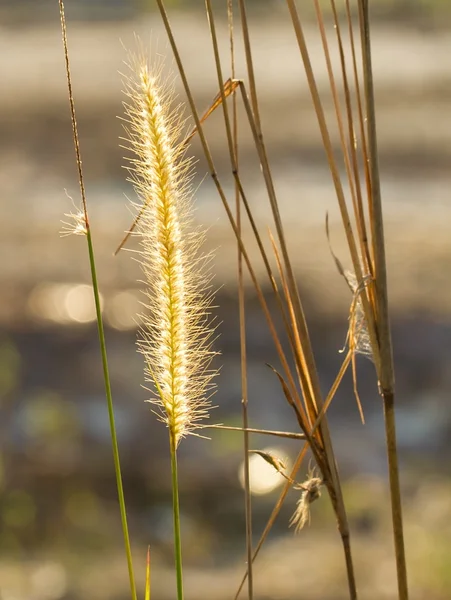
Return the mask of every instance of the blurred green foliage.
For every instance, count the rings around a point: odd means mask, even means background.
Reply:
[[[74,404],[64,399],[58,394],[49,390],[40,392],[28,399],[22,419],[22,426],[23,430],[29,438],[47,443],[53,440],[59,441],[73,439],[78,436],[79,430],[78,416]]]
[[[4,523],[7,527],[21,529],[31,526],[35,520],[36,514],[36,508],[35,503],[30,494],[23,490],[11,490],[4,496],[2,504],[1,516]]]

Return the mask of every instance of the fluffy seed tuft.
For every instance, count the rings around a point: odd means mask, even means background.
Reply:
[[[62,227],[60,233],[61,237],[66,237],[70,235],[87,235],[87,231],[88,229],[86,220],[86,216],[84,212],[81,208],[78,208],[72,198],[66,193],[67,197],[70,199],[74,208],[75,212],[64,213],[64,216],[68,218],[68,221],[62,221]]]
[[[296,489],[302,490],[301,495],[297,503],[296,509],[290,521],[290,526],[295,526],[295,532],[297,533],[302,530],[306,523],[310,521],[310,505],[321,496],[321,488],[323,484],[323,480],[315,475],[315,470],[311,470],[308,474],[307,480],[301,484],[297,484],[293,487]]]

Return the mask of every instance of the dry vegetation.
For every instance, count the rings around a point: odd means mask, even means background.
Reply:
[[[342,545],[349,598],[358,599],[359,575],[355,568],[346,503],[327,412],[348,369],[353,375],[355,398],[364,421],[358,390],[356,355],[363,354],[373,362],[384,412],[389,478],[385,500],[391,511],[399,600],[408,600],[408,591],[396,437],[394,374],[388,304],[387,269],[379,169],[368,0],[345,1],[345,19],[339,19],[334,0],[329,3],[334,27],[326,24],[319,1],[313,0],[323,55],[326,62],[329,88],[326,92],[318,86],[302,24],[302,11],[293,0],[286,1],[299,56],[299,74],[306,77],[336,200],[348,253],[338,259],[325,214],[325,228],[330,247],[330,257],[349,292],[349,325],[343,362],[329,391],[321,390],[317,365],[280,206],[260,112],[265,92],[255,75],[252,34],[244,0],[226,2],[221,12],[227,15],[229,30],[229,55],[219,48],[216,26],[217,15],[209,0],[205,1],[219,92],[206,113],[199,113],[164,2],[156,0],[189,105],[195,127],[177,142],[180,128],[177,124],[166,140],[167,123],[159,123],[162,112],[153,74],[149,72],[142,58],[137,62],[138,83],[127,87],[132,100],[138,102],[127,110],[132,122],[129,134],[137,159],[132,164],[133,179],[143,203],[137,218],[139,235],[144,239],[145,274],[149,276],[151,324],[142,343],[149,381],[153,381],[170,434],[178,599],[183,599],[176,449],[182,436],[194,427],[198,414],[189,406],[200,406],[205,417],[204,388],[195,377],[206,375],[202,382],[209,383],[210,331],[204,330],[207,342],[191,349],[191,363],[184,364],[184,351],[188,343],[202,335],[204,309],[190,282],[196,280],[197,259],[182,262],[192,232],[185,233],[179,222],[190,222],[174,201],[181,188],[183,205],[190,177],[183,159],[187,139],[198,136],[213,181],[235,237],[239,303],[243,450],[244,462],[247,568],[235,597],[246,583],[248,598],[253,598],[257,575],[252,567],[291,489],[298,491],[298,503],[291,522],[302,537],[310,512],[310,505],[320,497],[322,487],[327,492]],[[277,354],[278,365],[269,365],[298,426],[301,440],[298,455],[291,470],[275,455],[260,453],[286,481],[257,545],[253,545],[251,492],[249,476],[250,432],[248,398],[246,332],[246,300],[249,283],[254,288]],[[106,354],[87,206],[85,197],[69,65],[69,53],[65,45],[66,67],[83,208],[76,224],[84,223],[98,308],[97,314],[108,400],[116,470],[129,569],[132,597],[136,597],[110,390]],[[240,163],[240,132],[244,127],[250,132],[272,216],[269,234],[258,226],[248,200]],[[204,131],[205,122],[214,110],[222,113],[226,145],[235,192],[234,198],[227,197]],[[236,78],[235,48],[238,42],[244,46],[246,78]],[[322,95],[332,99],[334,122],[326,117]],[[249,253],[249,239],[242,236],[244,222],[259,251]],[[264,290],[270,290],[276,313],[272,310]],[[351,42],[346,53],[343,44],[344,31]],[[171,154],[162,158],[158,153],[163,146]],[[332,137],[338,140],[340,153],[333,148]],[[314,468],[307,469],[306,457],[310,456]],[[282,333],[276,327],[276,319],[283,323]],[[340,57],[334,68],[331,56]],[[307,479],[298,473],[309,470]],[[238,105],[244,113],[238,118]],[[174,125],[174,114],[167,122]],[[186,339],[182,334],[191,326]],[[299,579],[304,578],[299,565]]]

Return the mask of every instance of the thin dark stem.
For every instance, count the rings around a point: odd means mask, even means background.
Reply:
[[[59,1],[62,36],[65,64],[65,68],[68,91],[73,138],[79,182],[82,204],[86,227],[89,231],[89,225],[87,205],[81,156],[74,100],[70,67],[69,53],[68,48],[66,22],[65,17],[64,4],[62,0]]]
[[[395,416],[394,373],[391,335],[389,317],[385,247],[378,155],[376,127],[376,116],[374,96],[374,85],[372,68],[369,11],[368,0],[361,0],[359,13],[362,33],[362,46],[369,149],[369,164],[371,183],[371,222],[375,278],[375,307],[378,339],[380,351],[380,368],[378,374],[381,392],[383,399],[388,460],[393,529],[397,572],[399,600],[408,600],[408,589],[403,526],[402,509],[397,451]]]
[[[252,531],[252,503],[250,485],[250,477],[249,456],[250,444],[248,406],[247,357],[246,328],[245,294],[243,260],[241,250],[237,242],[238,297],[239,309],[241,377],[242,400],[243,446],[245,523],[246,531],[246,551],[248,570],[248,600],[253,600],[254,592],[252,554],[253,556]],[[238,127],[237,96],[233,93],[232,104],[232,138],[229,142],[233,147],[233,163],[238,177]],[[236,79],[235,64],[234,22],[233,7],[232,0],[227,0],[232,81]],[[235,198],[237,229],[241,235],[242,229],[240,187],[235,177]],[[219,58],[217,63],[218,71],[218,77],[222,73]],[[227,128],[228,120],[226,114],[226,108],[224,108],[224,115]],[[208,1],[208,10],[211,11],[211,6]]]
[[[362,0],[363,32],[363,57],[365,96],[367,115],[370,172],[372,193],[371,198],[372,211],[371,224],[375,272],[376,304],[376,313],[377,329],[380,351],[381,372],[379,376],[382,390],[392,390],[394,385],[394,377],[392,349],[388,304],[385,244],[380,181],[376,126],[376,115],[374,97],[374,86],[372,68],[371,47],[369,23],[368,4],[367,0]]]
[[[209,428],[217,429],[233,431],[237,431],[251,433],[266,435],[270,435],[290,439],[296,439],[305,440],[305,435],[301,433],[296,433],[286,432],[271,430],[264,430],[252,428],[247,427],[247,428],[229,426],[219,425],[207,425],[202,428],[211,429]]]
[[[335,160],[330,136],[304,35],[295,0],[286,0],[292,21],[311,95],[332,177],[352,260],[356,277],[359,283],[362,281],[362,271],[357,246],[354,235],[338,168]],[[353,566],[349,542],[349,529],[337,465],[336,464],[327,420],[323,419],[319,431],[323,441],[332,483],[328,488],[336,514],[345,554],[349,592],[351,600],[357,599],[357,593]],[[309,340],[307,328],[297,292],[293,289],[292,274],[289,268],[289,261],[286,261],[290,288],[294,293],[292,294],[295,305],[297,321],[303,339]],[[306,363],[311,376],[312,386],[315,391],[314,397],[321,403],[321,396],[318,378],[310,344],[306,348]],[[363,294],[362,300],[367,318],[370,337],[375,338],[374,327],[367,297]],[[285,261],[284,248],[282,244],[282,252]]]
[[[68,49],[66,25],[63,0],[59,0],[60,15],[68,91],[73,137],[82,203],[85,225],[94,298],[103,372],[109,419],[110,431],[119,504],[127,562],[131,595],[133,600],[137,600],[137,595],[132,560],[131,546],[128,529],[125,500],[122,481],[118,443],[115,424],[111,385],[110,381],[105,338],[102,315],[98,282],[92,238],[89,222],[80,148],[73,93]]]
[[[289,10],[308,82],[310,91],[322,138],[323,145],[326,153],[341,215],[355,275],[359,286],[363,284],[363,277],[359,254],[351,223],[337,163],[335,159],[331,140],[318,88],[316,82],[306,42],[296,4],[294,0],[286,0]],[[380,360],[379,356],[375,328],[374,318],[367,295],[362,293],[361,300],[367,323],[368,331],[373,348],[374,361],[377,366]]]
[[[408,600],[408,587],[403,526],[402,506],[399,475],[398,456],[397,451],[394,394],[383,393],[384,405],[384,414],[389,471],[389,477],[393,527],[396,559],[398,583],[398,588],[399,600]]]

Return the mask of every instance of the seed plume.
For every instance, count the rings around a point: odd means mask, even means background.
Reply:
[[[200,420],[208,415],[215,371],[210,368],[214,353],[211,347],[214,329],[211,324],[209,313],[212,299],[207,256],[198,253],[204,238],[204,232],[193,226],[192,181],[193,174],[192,160],[185,155],[187,145],[182,136],[185,123],[180,106],[173,108],[175,97],[173,82],[163,79],[161,63],[152,69],[142,55],[130,58],[129,65],[132,74],[125,79],[125,92],[128,99],[125,104],[127,141],[134,155],[129,164],[130,178],[144,208],[138,226],[141,245],[140,256],[146,284],[146,313],[143,317],[139,347],[145,359],[146,380],[152,383],[156,391],[151,401],[159,407],[158,413],[169,428],[175,447],[185,435],[193,431]]]
[[[310,505],[321,496],[321,489],[323,482],[321,478],[316,475],[314,470],[310,470],[306,481],[301,484],[295,484],[294,489],[302,490],[300,498],[297,502],[296,509],[290,521],[290,526],[295,526],[295,532],[297,533],[302,530],[306,523],[310,521]]]

